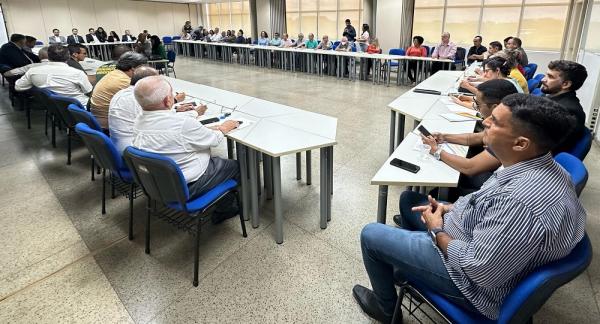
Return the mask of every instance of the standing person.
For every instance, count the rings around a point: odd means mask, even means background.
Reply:
[[[486,47],[482,45],[482,36],[479,36],[479,35],[474,37],[473,42],[474,45],[470,48],[467,54],[467,64],[470,64],[474,62],[479,62],[483,61],[484,57],[484,53],[488,51]]]
[[[107,34],[102,27],[98,27],[96,30],[95,34],[100,43],[101,41],[102,43],[107,41],[108,36]]]
[[[58,28],[57,30],[56,28],[51,31],[53,31],[53,35],[49,37],[49,44],[65,44],[66,42],[66,40],[64,36],[60,36],[60,32]]]
[[[450,41],[450,33],[444,31],[441,36],[441,42],[437,45],[434,50],[431,57],[434,58],[454,60],[456,53],[457,49],[457,45]],[[443,69],[444,65],[449,63],[437,62],[432,62],[432,74],[438,71]],[[452,69],[454,69],[454,63],[450,63]]]
[[[420,36],[413,36],[413,45],[409,47],[406,51],[406,56],[419,57],[427,57],[427,49],[423,46],[424,38]],[[413,60],[408,60],[408,72],[407,74],[409,79],[413,84],[416,83],[416,77],[417,61]]]
[[[369,29],[369,25],[365,23],[362,27],[362,33],[360,37],[356,40],[358,47],[360,48],[362,52],[366,52],[369,45],[370,38]]]
[[[357,34],[355,29],[351,24],[351,23],[350,19],[346,19],[345,22],[346,25],[343,31],[342,37],[343,36],[347,37],[348,41],[353,42],[354,42]]]
[[[181,33],[182,33],[181,35],[183,36],[187,34],[191,34],[193,30],[193,28],[190,21],[185,21],[185,22],[182,28]]]
[[[110,31],[110,33],[107,40],[109,42],[120,42],[120,41],[119,37],[115,31]]]
[[[72,31],[72,35],[69,35],[67,38],[67,44],[79,44],[84,43],[84,40],[82,36],[78,35],[78,30],[77,28],[73,28]]]

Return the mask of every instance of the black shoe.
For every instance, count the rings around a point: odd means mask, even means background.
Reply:
[[[363,312],[364,312],[372,318],[382,323],[388,324],[392,322],[393,315],[387,315],[381,310],[373,292],[367,288],[360,285],[355,285],[352,291],[354,297],[361,308]]]
[[[400,227],[402,227],[402,218],[400,214],[398,214],[393,216],[393,220],[396,225]]]

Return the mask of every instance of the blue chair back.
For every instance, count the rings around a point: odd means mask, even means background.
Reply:
[[[132,179],[129,171],[125,164],[121,155],[117,150],[110,138],[102,132],[93,129],[84,123],[76,123],[75,130],[82,139],[89,151],[91,155],[93,155],[97,164],[102,168],[109,170],[114,174],[118,175],[123,181],[130,183]]]
[[[181,210],[187,211],[186,203],[189,199],[189,193],[186,181],[179,167],[171,158],[159,154],[147,152],[130,146],[124,150],[124,158],[126,163],[129,167],[137,184],[141,186],[146,195],[150,198],[167,205],[178,204]]]
[[[429,51],[428,56],[431,56],[435,50],[436,47],[434,46],[432,46],[430,52]]]
[[[525,77],[527,80],[532,79],[535,74],[536,70],[537,72],[538,65],[534,63],[527,64],[524,68],[526,72],[525,75]]]
[[[169,50],[167,53],[167,58],[170,63],[174,63],[176,58],[176,52],[173,50]]]
[[[42,41],[38,41],[40,40],[36,41],[35,45],[37,46],[44,45],[44,42]]]
[[[466,50],[466,49],[461,47],[457,47],[457,50],[455,56],[455,64],[465,64]]]
[[[430,47],[425,45],[420,45],[426,49],[426,55],[429,56],[431,55],[431,51]]]
[[[388,54],[392,55],[396,55],[403,56],[406,54],[404,49],[400,48],[393,48],[389,50]]]
[[[71,128],[75,127],[75,120],[66,108],[71,104],[79,107],[83,109],[82,104],[76,99],[69,97],[59,95],[55,94],[50,94],[50,100],[52,104],[53,102],[54,107],[66,125]]]
[[[574,184],[577,195],[578,196],[580,195],[586,184],[588,179],[588,172],[585,166],[581,160],[574,156],[568,153],[563,152],[558,154],[554,157],[555,161],[565,169],[569,174]]]
[[[529,92],[531,93],[533,90],[539,87],[541,81],[534,78],[527,80]]]
[[[542,73],[535,75],[533,79],[535,79],[541,82],[542,80],[545,76],[545,74],[540,74]]]
[[[97,131],[102,132],[102,128],[94,116],[91,112],[87,111],[76,105],[70,104],[67,108],[69,112],[75,121],[75,123],[83,123],[87,125],[92,129]]]
[[[172,39],[175,40],[180,40],[181,38],[181,36],[173,36]]]
[[[577,142],[577,143],[568,153],[576,157],[581,161],[583,161],[591,148],[593,137],[592,132],[587,128],[585,128],[585,132],[581,139]]]
[[[534,88],[536,89],[532,89],[534,90],[530,92],[531,95],[538,96],[543,96],[543,94],[540,88]]]
[[[164,44],[164,45],[168,45],[172,44],[173,38],[170,36],[164,36],[162,39],[162,40]]]

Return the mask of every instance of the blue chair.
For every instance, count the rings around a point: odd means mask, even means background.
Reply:
[[[539,87],[541,81],[539,80],[534,79],[536,78],[532,78],[528,80],[527,80],[529,92],[531,93],[533,90]]]
[[[85,123],[79,123],[75,126],[75,130],[82,139],[91,154],[94,156],[97,163],[102,169],[102,214],[106,214],[106,170],[110,172],[109,180],[111,184],[113,199],[116,188],[121,194],[129,199],[129,240],[133,240],[133,200],[141,195],[141,190],[133,180],[132,174],[125,164],[122,157],[108,136],[102,132],[91,128]]]
[[[198,287],[199,250],[201,225],[207,221],[207,217],[213,212],[218,202],[229,193],[236,193],[238,202],[240,202],[237,181],[230,179],[218,185],[200,197],[190,198],[187,184],[179,166],[170,158],[157,154],[143,151],[130,146],[124,151],[124,157],[127,164],[132,171],[134,179],[142,188],[148,200],[148,204],[146,224],[146,232],[145,253],[150,254],[150,218],[152,213],[158,213],[155,203],[154,208],[150,208],[152,201],[158,202],[164,209],[160,216],[179,228],[196,235],[195,246],[194,271],[193,285]],[[239,213],[243,236],[247,237],[243,214]]]
[[[54,128],[58,126],[57,122],[65,125],[67,133],[67,165],[71,164],[72,141],[74,134],[74,130],[76,123],[74,119],[67,109],[68,106],[72,104],[79,107],[83,109],[82,104],[77,100],[73,98],[54,94],[50,94],[50,100],[54,106],[55,112],[53,120],[53,129],[52,134],[53,136],[52,141],[55,146],[55,132]],[[57,121],[56,117],[56,115],[60,117]]]
[[[426,49],[426,55],[429,56],[431,55],[431,51],[430,47],[425,45],[420,45]]]
[[[536,70],[537,72],[538,65],[534,63],[530,63],[524,67],[526,73],[524,75],[527,80],[532,79],[535,74]]]
[[[575,156],[568,153],[562,152],[554,157],[555,161],[563,167],[569,174],[574,184],[576,190],[577,196],[579,196],[587,183],[588,177],[588,172],[585,166],[582,161]]]
[[[404,49],[400,48],[393,48],[388,51],[388,54],[392,55],[396,55],[403,56],[406,54]],[[398,62],[394,61],[390,63],[390,66],[395,67],[399,66]]]
[[[462,47],[457,47],[457,52],[456,50],[455,58],[454,62],[455,66],[460,64],[461,65],[464,67],[466,64],[465,57],[466,59],[466,49]]]
[[[46,120],[45,133],[47,136],[48,125],[48,121],[50,117],[52,110],[48,111],[48,107],[50,106],[50,95],[54,93],[50,90],[43,88],[33,87],[31,88],[33,102],[35,102],[37,106],[45,110],[46,114]],[[31,130],[31,104],[25,105],[27,124],[27,128]]]
[[[536,89],[532,89],[534,90],[530,92],[531,95],[538,96],[543,96],[543,94],[540,88],[534,88]]]
[[[441,295],[424,287],[413,286],[409,283],[402,283],[394,317],[400,316],[404,292],[409,294],[413,297],[417,297],[427,303],[449,323],[464,323],[468,324],[491,323],[530,323],[533,316],[543,305],[556,289],[574,279],[586,269],[592,260],[592,246],[586,233],[582,239],[566,257],[544,265],[534,270],[520,281],[517,285],[506,297],[500,308],[499,320],[493,321],[488,319],[482,315],[467,311],[449,301]]]
[[[99,123],[97,121],[93,114],[88,111],[83,109],[76,105],[70,104],[67,108],[69,112],[75,121],[75,123],[83,123],[87,125],[92,129],[97,131],[102,132],[108,135],[106,130],[103,130]],[[90,155],[91,161],[91,180],[95,182],[95,160],[93,154]]]
[[[545,76],[545,74],[540,74],[542,73],[535,75],[533,79],[535,79],[541,82],[542,80]]]
[[[181,36],[174,36],[173,35],[172,40],[180,40],[181,38]]]
[[[39,41],[36,41],[35,45],[38,46],[43,46],[44,44],[44,42],[37,40]]]
[[[436,47],[434,46],[432,46],[429,53],[428,52],[428,56],[431,56],[435,50]]]
[[[587,128],[585,128],[585,132],[583,136],[577,143],[568,153],[576,157],[581,161],[583,161],[589,152],[591,148],[593,137],[592,132]]]
[[[176,52],[173,50],[169,50],[167,53],[167,57],[168,61],[169,61],[165,67],[167,75],[171,70],[173,72],[175,79],[176,77],[176,73],[174,69],[174,65],[176,58]]]

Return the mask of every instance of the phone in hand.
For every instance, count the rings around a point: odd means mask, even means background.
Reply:
[[[420,125],[418,128],[419,132],[426,137],[428,137],[432,135],[424,126]]]
[[[195,101],[191,101],[190,104],[195,107],[197,106],[197,103]]]
[[[414,164],[401,160],[397,158],[394,158],[390,163],[391,165],[413,173],[417,173],[420,169],[420,167]]]

